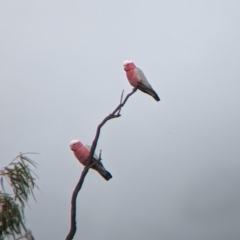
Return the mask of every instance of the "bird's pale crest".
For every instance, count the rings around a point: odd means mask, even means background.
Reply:
[[[124,66],[130,63],[134,63],[133,62],[132,60],[125,60],[123,63]]]
[[[70,147],[76,143],[79,143],[81,141],[77,140],[73,140],[69,143]]]

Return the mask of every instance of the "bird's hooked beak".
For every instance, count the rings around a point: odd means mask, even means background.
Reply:
[[[128,64],[124,64],[126,65],[123,65],[124,70],[127,71],[128,71]]]
[[[72,144],[74,145],[70,145],[70,149],[73,151],[76,151],[78,147],[77,144]]]
[[[79,148],[78,147],[82,145],[80,141],[78,140],[72,140],[69,145],[71,150],[74,151],[75,151]]]

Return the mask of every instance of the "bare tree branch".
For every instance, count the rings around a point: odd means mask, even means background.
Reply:
[[[128,95],[127,94],[125,98],[122,102],[123,96],[123,90],[121,95],[120,104],[113,110],[114,111],[107,116],[106,116],[98,126],[97,128],[95,137],[92,143],[90,152],[86,165],[83,170],[81,174],[80,178],[73,192],[71,202],[71,215],[70,230],[66,238],[66,240],[71,240],[73,239],[77,229],[76,222],[76,202],[77,196],[82,187],[85,178],[88,171],[93,158],[94,153],[97,146],[97,143],[100,135],[101,129],[107,121],[111,120],[112,119],[117,118],[121,116],[120,113],[121,109],[125,104],[130,96],[136,92],[137,88],[136,86]],[[101,161],[101,153],[98,160],[96,161]]]

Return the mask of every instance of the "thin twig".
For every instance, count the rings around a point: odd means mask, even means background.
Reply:
[[[122,91],[120,102],[121,105],[123,97],[124,91],[125,90],[122,90]]]
[[[124,89],[121,94],[120,103],[121,105],[122,101],[124,92]],[[120,115],[121,109],[121,107],[118,112],[118,115]]]
[[[119,111],[120,111],[127,101],[129,97],[137,91],[137,87],[135,87],[125,98],[123,101],[121,100],[120,104],[113,110],[114,111],[107,116],[106,116],[98,126],[96,132],[95,137],[92,143],[91,148],[87,162],[85,167],[82,172],[78,182],[72,194],[71,203],[71,213],[70,226],[70,230],[66,238],[66,240],[72,240],[75,234],[77,229],[76,224],[76,202],[77,196],[82,187],[85,177],[89,169],[88,167],[90,164],[92,160],[97,144],[100,135],[101,129],[105,123],[111,119],[120,117]],[[122,94],[123,96],[123,91]]]

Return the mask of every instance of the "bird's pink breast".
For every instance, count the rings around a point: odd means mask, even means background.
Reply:
[[[130,69],[132,70],[128,70],[126,73],[128,79],[130,84],[134,87],[138,86],[136,85],[142,80],[140,80],[135,72],[135,69]]]
[[[80,162],[81,163],[85,166],[89,155],[89,151],[84,147],[83,146],[79,148],[75,151],[74,152],[74,153],[76,157]]]

